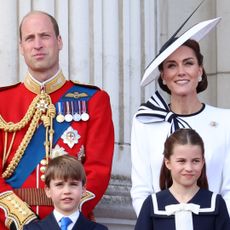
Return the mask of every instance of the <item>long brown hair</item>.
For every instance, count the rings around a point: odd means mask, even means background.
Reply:
[[[171,155],[173,154],[173,150],[175,145],[179,144],[180,145],[184,145],[188,144],[201,146],[200,147],[202,152],[202,156],[204,160],[204,144],[202,139],[198,133],[195,130],[191,129],[179,129],[176,131],[167,138],[164,144],[164,149],[163,156],[164,154],[164,159],[162,163],[160,174],[160,188],[161,190],[169,188],[172,184],[173,183],[170,170],[165,166],[165,159],[169,160]],[[202,169],[201,174],[197,181],[197,184],[199,187],[208,189],[208,184],[206,172],[206,165],[204,162],[204,165]]]
[[[197,93],[199,93],[203,91],[207,88],[208,84],[207,77],[206,73],[203,67],[203,56],[200,51],[200,47],[198,42],[194,40],[190,39],[183,43],[182,47],[183,46],[186,46],[192,49],[194,52],[198,62],[199,66],[202,66],[203,73],[202,75],[202,79],[198,84],[196,89]],[[167,86],[168,85],[163,84],[163,81],[160,75],[158,78],[158,82],[161,88],[169,94],[171,94],[171,92]],[[163,71],[163,61],[158,67],[158,68],[160,72]]]

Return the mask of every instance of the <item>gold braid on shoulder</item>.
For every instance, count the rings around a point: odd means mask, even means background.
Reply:
[[[31,139],[34,134],[37,127],[40,121],[42,121],[44,126],[46,129],[46,139],[44,145],[45,145],[46,155],[48,161],[49,153],[51,152],[54,132],[53,127],[53,119],[56,115],[56,111],[55,107],[52,103],[50,96],[43,91],[36,96],[30,105],[28,111],[19,123],[7,122],[0,115],[0,129],[3,129],[5,132],[5,136],[3,158],[3,167],[7,160],[11,151],[12,147],[15,137],[16,132],[20,130],[30,123],[29,127],[22,141],[18,147],[13,158],[12,159],[6,169],[2,174],[2,178],[8,178],[12,175],[19,163]],[[13,135],[8,150],[7,149],[7,144],[8,140],[7,139],[8,133],[13,133]]]

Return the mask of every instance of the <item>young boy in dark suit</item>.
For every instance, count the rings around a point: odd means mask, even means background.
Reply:
[[[64,230],[108,230],[108,228],[98,223],[86,219],[80,211],[80,202],[82,197],[86,191],[85,185],[86,183],[86,177],[84,169],[81,163],[75,157],[68,155],[63,155],[52,159],[49,163],[45,175],[45,190],[47,197],[51,198],[53,202],[54,207],[54,211],[48,216],[44,220],[36,221],[24,226],[24,230]]]

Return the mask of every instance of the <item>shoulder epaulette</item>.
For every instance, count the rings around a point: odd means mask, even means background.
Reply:
[[[0,91],[2,91],[13,88],[19,85],[20,84],[22,83],[20,82],[17,83],[12,85],[0,87]]]
[[[75,85],[79,85],[80,86],[89,88],[93,89],[102,90],[100,88],[94,85],[79,83],[81,82],[71,80],[71,83],[72,81]]]

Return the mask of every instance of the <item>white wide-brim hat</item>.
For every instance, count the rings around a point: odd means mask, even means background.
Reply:
[[[195,25],[188,30],[179,37],[166,48],[156,56],[156,57],[148,66],[145,70],[144,73],[143,77],[141,81],[141,86],[145,86],[147,85],[156,78],[158,72],[159,75],[158,67],[162,62],[184,43],[188,40],[191,39],[198,41],[199,41],[203,38],[220,22],[221,18],[222,17],[218,17],[213,19],[203,21]]]

